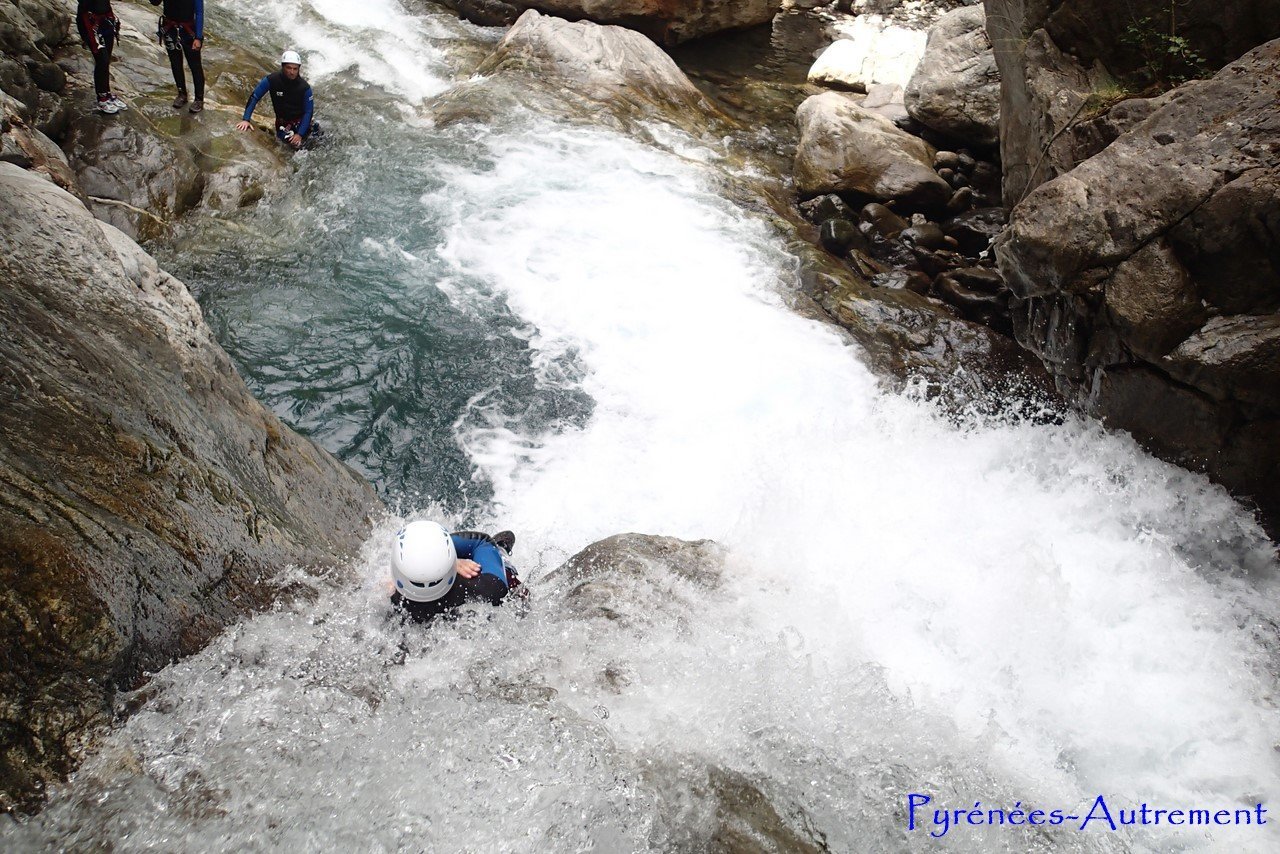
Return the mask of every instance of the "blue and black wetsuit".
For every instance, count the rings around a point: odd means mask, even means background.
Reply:
[[[300,76],[294,80],[289,80],[281,70],[262,79],[251,95],[243,115],[244,121],[249,121],[259,101],[266,95],[270,94],[276,118],[276,131],[278,139],[285,141],[293,132],[306,139],[313,133],[314,98],[311,88],[305,79]]]
[[[403,598],[397,590],[391,597],[392,604],[402,609],[415,621],[423,621],[456,608],[469,601],[483,600],[497,606],[519,582],[514,569],[508,561],[509,555],[487,534],[470,530],[452,533],[452,539],[458,559],[470,559],[480,565],[481,573],[472,579],[458,578],[445,596],[433,602],[419,602]]]
[[[187,92],[183,65],[184,56],[191,69],[195,99],[200,101],[204,99],[205,82],[200,50],[194,49],[194,41],[203,40],[204,0],[149,0],[154,5],[163,5],[163,14],[159,22],[157,35],[168,54],[174,79],[180,93]]]

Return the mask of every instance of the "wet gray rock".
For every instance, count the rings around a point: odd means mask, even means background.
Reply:
[[[35,173],[0,162],[0,407],[0,651],[0,805],[6,810],[33,806],[45,784],[72,769],[79,750],[110,717],[112,695],[175,657],[194,651],[225,626],[274,600],[274,578],[289,565],[333,566],[360,546],[378,502],[367,484],[320,448],[295,434],[255,401],[205,324],[193,297],[120,230],[95,219],[80,201]]]
[[[210,113],[198,118],[184,112],[157,123],[132,110],[107,120],[90,113],[73,120],[64,144],[80,185],[96,215],[133,237],[147,240],[166,234],[182,216],[196,210],[233,210],[257,200],[288,174],[286,155],[263,133],[239,133]],[[172,93],[164,93],[159,97],[172,99]]]
[[[829,219],[821,224],[820,233],[820,242],[824,249],[838,256],[843,256],[849,253],[854,248],[866,249],[866,241],[853,222],[845,219]]]
[[[830,219],[841,219],[854,220],[856,216],[853,210],[845,201],[835,194],[827,194],[800,203],[799,207],[801,211],[810,222],[819,225]]]
[[[443,4],[457,11],[461,17],[479,25],[505,27],[514,23],[523,11],[523,7],[517,6],[503,0],[442,0]]]
[[[953,190],[932,168],[933,150],[923,141],[900,130],[885,118],[861,108],[852,97],[841,93],[829,92],[809,97],[796,111],[800,134],[794,170],[797,189],[804,198],[831,192],[872,198],[883,201],[897,200],[910,209],[942,207],[949,199]]]
[[[118,4],[115,10],[122,21],[122,34],[112,72],[113,88],[132,104],[132,109],[107,118],[92,111],[92,60],[87,50],[74,49],[62,60],[74,73],[63,99],[73,108],[59,139],[94,213],[136,239],[155,239],[168,233],[180,218],[196,210],[231,210],[258,201],[289,174],[288,155],[267,132],[241,133],[232,128],[252,87],[268,68],[258,56],[220,40],[205,50],[204,62],[211,74],[205,112],[199,115],[171,110],[174,86],[165,53],[154,43],[155,7]]]
[[[25,109],[23,105],[0,90],[0,161],[8,162],[44,176],[62,188],[77,195],[81,194],[76,178],[64,153],[55,143],[24,118]]]
[[[902,231],[900,237],[906,244],[912,247],[929,250],[940,250],[946,247],[945,236],[940,227],[934,223],[925,222],[918,225],[912,225]]]
[[[908,221],[895,213],[883,204],[871,203],[864,206],[859,213],[859,220],[871,226],[875,233],[884,238],[891,239],[898,237],[909,225]]]
[[[708,598],[720,595],[725,585],[727,555],[723,547],[711,540],[692,541],[626,532],[589,545],[539,583],[539,598],[563,601],[569,622],[590,621],[592,634],[610,639],[596,649],[631,648],[644,655],[644,637],[658,624],[686,625],[706,610]],[[677,764],[661,759],[645,763],[637,783],[656,794],[666,815],[680,816],[680,849],[719,852],[778,851],[815,854],[829,848],[793,827],[797,808],[789,807],[779,816],[780,806],[762,793],[761,784],[738,772],[682,756]],[[632,683],[630,662],[599,656],[599,684],[611,693],[626,694]],[[697,820],[689,820],[691,810],[703,813]],[[583,652],[592,657],[593,648]]]
[[[746,28],[768,23],[782,7],[782,0],[442,0],[445,4],[476,23],[484,25],[510,25],[519,12],[530,9],[569,20],[588,20],[600,24],[625,26],[643,33],[659,44],[666,46],[728,30]]]
[[[567,118],[608,125],[622,131],[634,131],[636,120],[660,116],[675,125],[695,132],[703,130],[717,111],[664,51],[638,32],[618,26],[602,26],[587,21],[571,22],[531,10],[523,13],[490,55],[479,66],[476,77],[457,86],[436,101],[432,112],[438,122],[487,121],[519,107]]]
[[[892,289],[905,289],[921,295],[927,294],[931,287],[932,281],[929,276],[918,270],[895,269],[873,276],[870,281],[874,287]]]
[[[945,234],[955,239],[961,252],[969,256],[974,257],[987,250],[995,238],[1004,230],[1009,214],[1002,208],[988,208],[974,209],[946,220],[941,226]]]
[[[933,278],[920,270],[888,271],[862,276],[830,267],[838,262],[823,252],[815,258],[801,257],[808,267],[806,293],[863,348],[868,360],[890,385],[899,386],[907,380],[917,381],[951,405],[968,406],[992,400],[992,389],[1021,397],[1047,400],[1053,397],[1052,384],[1039,361],[1009,338],[988,327],[964,320],[939,301],[923,296]]]
[[[1257,426],[1280,418],[1280,354],[1274,344],[1280,301],[1280,116],[1275,107],[1275,80],[1280,78],[1280,39],[1254,49],[1209,80],[1190,82],[1161,98],[1157,109],[1100,153],[1034,191],[1012,212],[1009,229],[995,244],[1001,270],[1018,299],[1013,307],[1018,339],[1043,359],[1063,390],[1087,410],[1136,435],[1162,455],[1209,472],[1234,491],[1257,501],[1273,524],[1280,519],[1280,441],[1261,449],[1255,439]],[[1165,426],[1151,413],[1151,400],[1163,401]]]
[[[961,268],[948,271],[938,276],[934,283],[935,289],[941,297],[949,303],[969,312],[994,309],[1003,310],[1007,305],[1007,294],[1003,290],[1003,282],[998,272],[983,268]]]
[[[669,537],[628,533],[616,535],[589,545],[547,576],[542,583],[543,595],[562,597],[576,617],[601,618],[633,625],[649,624],[659,614],[681,613],[698,607],[697,598],[720,588],[723,582],[725,550],[712,540],[688,541]]]
[[[984,10],[978,5],[955,9],[942,16],[930,31],[925,53],[904,93],[905,107],[910,116],[922,125],[950,137],[982,145],[994,145],[999,141],[1000,78],[991,44],[986,35]]]

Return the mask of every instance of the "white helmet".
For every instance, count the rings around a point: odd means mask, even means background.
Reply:
[[[282,55],[280,61],[280,65],[292,64],[301,66],[302,62],[302,59],[299,53],[293,50],[286,50]]]
[[[406,599],[418,602],[432,602],[447,594],[455,582],[456,551],[450,533],[438,523],[422,520],[409,523],[397,533],[392,555],[392,575],[398,592]]]

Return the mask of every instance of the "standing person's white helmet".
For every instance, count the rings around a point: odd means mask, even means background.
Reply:
[[[448,593],[456,580],[455,565],[457,556],[450,533],[438,523],[429,521],[414,521],[405,526],[397,534],[392,553],[392,575],[398,592],[406,599],[418,602],[431,602],[439,599]]]
[[[285,50],[281,57],[280,62],[281,65],[292,64],[302,66],[302,59],[299,53],[293,50]]]

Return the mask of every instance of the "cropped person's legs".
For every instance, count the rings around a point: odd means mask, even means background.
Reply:
[[[193,49],[189,44],[184,44],[184,50],[187,63],[191,70],[194,95],[195,100],[203,102],[205,90],[205,77],[202,65],[201,51]]]
[[[174,104],[175,109],[186,104],[187,98],[187,90],[185,74],[183,63],[183,51],[171,49],[167,51],[172,73],[178,92],[178,97]]]

